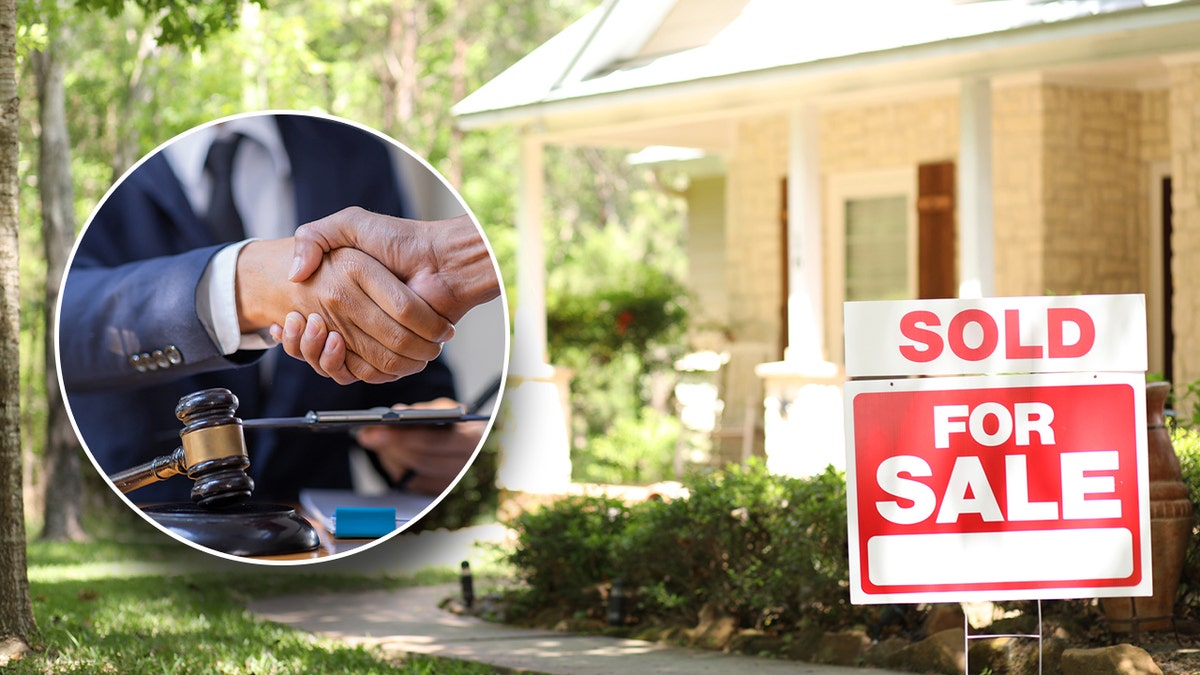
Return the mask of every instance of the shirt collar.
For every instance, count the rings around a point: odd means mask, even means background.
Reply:
[[[273,116],[267,115],[250,115],[232,119],[218,124],[205,126],[183,136],[168,144],[163,151],[194,208],[204,202],[207,194],[207,187],[204,177],[204,166],[209,147],[218,136],[239,133],[255,141],[267,150],[278,179],[287,179],[291,173],[290,160]]]

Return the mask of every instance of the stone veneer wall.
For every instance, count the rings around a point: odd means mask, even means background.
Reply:
[[[1043,151],[1044,124],[1042,90],[1037,84],[996,88],[993,93],[993,190],[995,287],[997,295],[1039,295],[1045,292],[1044,270],[1045,246],[1044,234]]]
[[[1173,66],[1171,91],[1138,91],[1038,83],[998,86],[993,93],[993,152],[996,288],[998,295],[1040,295],[1046,293],[1116,293],[1145,291],[1149,272],[1148,163],[1171,157],[1174,182],[1176,277],[1176,378],[1200,379],[1200,337],[1189,340],[1200,320],[1200,291],[1191,293],[1183,279],[1200,250],[1200,131],[1200,63]],[[783,332],[779,307],[783,300],[780,242],[780,192],[787,169],[788,119],[781,115],[747,119],[739,124],[728,170],[726,237],[729,323],[735,339],[751,351],[769,356]],[[825,108],[819,121],[822,175],[914,166],[923,162],[958,159],[958,99],[944,96],[886,104]],[[840,339],[840,327],[827,326],[828,340]],[[729,364],[739,371],[754,364]],[[826,270],[834,252],[826,249]]]
[[[821,116],[820,154],[823,174],[910,167],[923,163],[956,159],[958,152],[958,113],[956,96],[944,96],[880,105],[825,109]]]
[[[729,325],[737,340],[777,346],[782,331],[780,307],[784,298],[781,241],[781,207],[783,180],[786,175],[789,138],[788,120],[782,116],[748,118],[737,125],[735,146],[728,163],[725,240],[726,250],[726,281],[728,288]]]
[[[1190,282],[1200,262],[1200,63],[1187,63],[1170,66],[1169,119],[1170,126],[1173,222],[1173,264],[1175,348],[1174,377],[1177,387],[1200,378],[1200,287]]]
[[[1140,159],[1141,94],[1137,91],[1045,85],[1042,90],[1045,126],[1043,156],[1045,246],[1043,291],[1059,294],[1084,293],[1122,293],[1144,291],[1145,268],[1148,257],[1148,243],[1145,168]]]
[[[1038,84],[1002,87],[994,95],[994,191],[997,286],[998,295],[1039,295],[1047,293],[1117,293],[1145,291],[1148,277],[1148,162],[1168,156],[1169,140],[1165,123],[1165,93]]]
[[[958,105],[956,96],[936,96],[927,98],[853,107],[832,107],[822,111],[820,130],[820,159],[823,178],[823,195],[827,193],[828,178],[832,175],[895,169],[911,169],[915,172],[918,165],[925,163],[957,160],[959,135]],[[830,355],[840,355],[843,337],[840,308],[836,302],[827,300],[825,309],[826,343],[838,346],[830,351]],[[831,294],[832,285],[842,282],[830,276],[829,270],[837,268],[836,259],[843,252],[833,250],[832,223],[826,221],[824,242],[825,298],[840,297],[840,292]]]
[[[732,342],[727,348],[731,356],[721,383],[725,407],[721,423],[727,438],[718,438],[718,446],[726,455],[740,452],[741,436],[752,416],[754,424],[762,425],[762,382],[754,373],[755,365],[780,358],[780,337],[783,333],[781,305],[784,301],[781,224],[782,182],[787,173],[789,126],[786,116],[764,116],[742,120],[736,127],[734,149],[727,161],[725,237],[725,278],[728,314],[724,319]],[[761,453],[761,443],[755,441],[755,453]]]

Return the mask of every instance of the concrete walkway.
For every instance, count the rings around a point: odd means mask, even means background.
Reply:
[[[377,645],[388,655],[420,653],[485,663],[504,668],[558,675],[587,675],[647,673],[682,674],[753,673],[757,675],[789,674],[828,675],[900,675],[891,671],[812,664],[667,646],[643,641],[510,627],[452,614],[437,608],[440,601],[458,593],[456,585],[358,593],[280,597],[249,602],[248,610],[259,617],[355,644]]]

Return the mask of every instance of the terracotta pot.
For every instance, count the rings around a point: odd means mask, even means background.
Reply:
[[[1103,598],[1100,603],[1114,632],[1157,631],[1171,629],[1175,601],[1187,546],[1192,535],[1193,510],[1169,433],[1165,426],[1164,409],[1166,399],[1170,391],[1170,383],[1154,382],[1146,384],[1146,403],[1150,509],[1151,523],[1150,532],[1153,581],[1153,593],[1150,597],[1128,598]]]

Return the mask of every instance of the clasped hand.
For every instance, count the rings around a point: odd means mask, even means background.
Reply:
[[[388,382],[419,371],[440,354],[441,346],[453,336],[453,326],[470,308],[499,296],[500,285],[486,243],[468,216],[429,222],[395,218],[352,207],[301,227],[291,239],[250,242],[238,257],[238,308],[243,332],[267,328],[289,355],[307,362],[317,373],[344,384],[359,380],[371,383]],[[291,264],[285,274],[282,263],[290,258]]]

